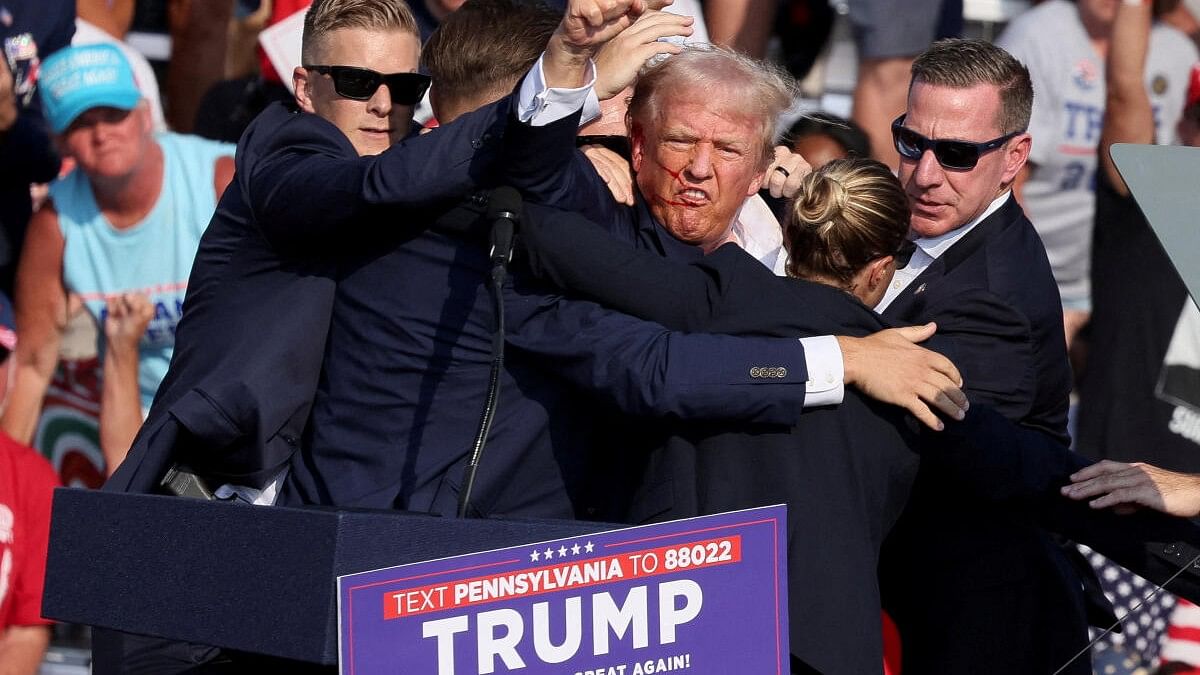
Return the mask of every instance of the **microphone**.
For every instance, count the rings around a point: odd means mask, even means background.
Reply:
[[[484,451],[488,434],[497,408],[504,357],[505,319],[503,289],[508,264],[512,256],[515,230],[520,219],[522,200],[518,191],[511,187],[503,186],[493,190],[490,196],[486,216],[493,224],[490,235],[491,249],[489,255],[491,263],[491,294],[493,298],[496,324],[493,337],[491,370],[484,406],[475,438],[469,453],[458,498],[457,516],[461,518],[471,516],[471,497],[476,476]]]
[[[520,220],[522,200],[518,190],[508,186],[502,186],[492,191],[486,216],[493,224],[490,237],[491,248],[489,256],[493,268],[506,265],[511,261],[515,231]]]

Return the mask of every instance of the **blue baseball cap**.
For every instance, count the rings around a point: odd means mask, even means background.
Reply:
[[[54,133],[63,133],[79,115],[93,108],[110,107],[125,110],[133,110],[142,99],[130,65],[120,50],[108,43],[63,48],[50,56],[41,64],[39,88],[45,116]]]

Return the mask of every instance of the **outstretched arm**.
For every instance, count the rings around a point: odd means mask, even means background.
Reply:
[[[881,331],[884,326],[876,315],[835,289],[776,277],[735,246],[727,245],[697,264],[690,265],[664,259],[611,238],[600,227],[574,214],[538,207],[527,207],[521,236],[533,270],[544,279],[608,306],[677,330],[802,337],[824,336],[839,333],[855,336],[838,338],[845,371],[840,379],[879,400],[904,407],[933,429],[942,427],[932,408],[958,418],[966,405],[958,372],[948,358],[916,346],[933,332],[931,327]]]
[[[932,471],[932,478],[948,486],[959,486],[961,498],[1003,502],[1032,514],[1043,527],[1092,548],[1134,572],[1159,584],[1167,580],[1196,554],[1195,547],[1200,547],[1200,527],[1185,519],[1148,511],[1123,516],[1108,509],[1094,509],[1083,503],[1064,498],[1059,492],[1074,475],[1095,475],[1095,469],[1085,469],[1092,461],[1075,453],[1045,433],[1018,425],[986,406],[974,406],[963,422],[950,424],[945,433],[925,436],[921,443],[922,471]],[[1191,570],[1168,585],[1167,589],[1196,601],[1200,595],[1200,577]],[[1184,551],[1184,557],[1163,555],[1173,551]]]
[[[508,343],[515,350],[533,354],[541,367],[556,373],[578,387],[591,392],[627,414],[697,420],[727,420],[794,426],[809,395],[818,396],[830,389],[821,377],[810,382],[802,343],[793,338],[749,337],[681,333],[583,301],[542,294],[513,292],[505,299],[511,321]]]
[[[237,179],[265,236],[277,248],[327,246],[329,242],[342,241],[356,228],[379,224],[380,207],[422,207],[469,194],[477,188],[492,156],[492,147],[502,134],[508,103],[506,99],[465,115],[429,133],[406,139],[378,155],[359,158],[343,134],[327,120],[308,114],[287,114],[278,109],[258,118],[239,148]],[[261,148],[249,144],[256,134],[270,136]],[[398,218],[395,226],[404,226],[407,221]]]
[[[1123,511],[1144,507],[1172,515],[1191,518],[1200,517],[1200,475],[1175,472],[1142,463],[1125,463],[1103,460],[1071,475],[1072,484],[1061,487],[1062,494],[1074,500],[1087,500],[1090,507],[1096,509],[1116,508]]]

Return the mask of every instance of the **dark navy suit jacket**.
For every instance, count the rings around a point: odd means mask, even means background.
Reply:
[[[427,205],[470,193],[481,171],[473,147],[502,132],[506,109],[499,106],[485,108],[437,131],[440,136],[415,136],[377,156],[359,158],[340,130],[318,116],[292,112],[279,103],[265,110],[245,132],[236,153],[236,173],[199,245],[170,368],[159,388],[149,414],[125,460],[105,486],[109,490],[152,492],[171,462],[186,461],[216,484],[227,482],[258,486],[286,466],[299,444],[307,420],[325,346],[340,251],[376,228],[420,227],[403,219],[381,220],[394,204]],[[414,162],[412,157],[436,158],[436,171],[426,161]]]
[[[1187,521],[1150,514],[1129,518],[1096,512],[1057,494],[1072,472],[1089,463],[1041,431],[1015,425],[989,406],[976,405],[962,423],[950,423],[945,432],[915,434],[894,409],[864,402],[851,391],[840,408],[806,412],[797,428],[785,432],[725,425],[686,425],[672,429],[654,455],[646,481],[670,481],[676,500],[665,515],[673,517],[780,501],[789,504],[789,587],[793,654],[820,672],[878,672],[880,664],[877,646],[878,598],[872,586],[879,544],[898,515],[912,478],[913,460],[919,453],[922,478],[939,487],[949,509],[986,505],[997,512],[1015,514],[1089,545],[1159,583],[1175,573],[1170,562],[1152,553],[1162,542],[1197,541],[1200,531]],[[830,287],[776,276],[731,243],[692,265],[674,263],[635,250],[607,236],[598,227],[572,215],[546,211],[528,219],[521,236],[534,270],[557,284],[623,310],[685,330],[715,330],[754,334],[803,335],[834,331],[854,334],[890,326],[850,295]],[[1190,576],[1172,590],[1189,596],[1200,591],[1196,577]],[[967,605],[962,612],[994,615],[989,606]],[[953,347],[954,338],[940,337],[933,346],[943,351]],[[1040,617],[1024,614],[1008,618],[1023,624],[1040,622]],[[962,672],[993,668],[986,660]],[[938,544],[935,554],[955,555]]]
[[[290,503],[405,509],[454,514],[462,472],[484,403],[489,371],[493,315],[488,287],[487,223],[470,203],[436,218],[431,229],[373,243],[339,270],[331,328],[307,441],[292,467],[282,501]],[[530,281],[516,268],[504,294],[510,348],[501,380],[498,409],[471,502],[482,515],[569,517],[595,507],[586,486],[594,437],[590,424],[597,410],[692,419],[798,419],[803,397],[803,384],[767,386],[749,375],[756,364],[783,362],[795,369],[794,382],[804,381],[803,350],[795,340],[741,339],[715,335],[683,335],[582,300],[567,300]],[[624,447],[602,447],[596,452],[625,454]]]
[[[508,103],[502,101],[373,157],[359,158],[341,133],[318,117],[271,108],[251,126],[239,145],[237,174],[202,241],[178,333],[175,359],[129,456],[107,489],[151,491],[171,461],[187,462],[213,483],[260,484],[292,464],[282,503],[388,507],[453,512],[459,470],[484,401],[491,323],[483,288],[485,245],[453,205],[476,188],[492,183]],[[611,405],[639,413],[787,422],[798,417],[804,396],[804,351],[792,340],[742,340],[721,336],[685,336],[584,303],[570,303],[518,282],[508,290],[514,353],[505,377],[500,412],[480,474],[476,503],[481,513],[570,516],[578,498],[572,492],[588,458],[566,408],[565,382],[596,388]],[[748,373],[763,360],[787,364],[793,374],[783,380],[755,378]],[[531,155],[517,148],[499,165],[520,176]],[[545,132],[574,135],[575,118]]]
[[[1041,240],[1016,201],[1011,195],[1002,206],[938,257],[882,313],[897,323],[914,324],[937,321],[940,334],[954,335],[948,354],[963,374],[966,390],[973,400],[987,403],[1010,419],[1045,432],[1063,442],[1069,442],[1066,427],[1071,378],[1061,317],[1061,303]]]
[[[923,467],[909,507],[884,551],[885,597],[905,642],[905,669],[918,673],[971,671],[976,673],[1053,672],[1086,644],[1087,607],[1080,583],[1093,575],[1076,552],[1063,549],[1035,524],[1032,513],[984,504],[962,506],[958,494]],[[1013,197],[944,252],[889,305],[883,316],[904,323],[935,321],[958,336],[949,355],[959,368],[972,402],[989,404],[1009,419],[1067,443],[1066,422],[1071,375],[1065,347],[1060,300],[1041,240]],[[1089,673],[1087,661],[1080,658],[1068,672]],[[1101,612],[1108,604],[1097,595]]]

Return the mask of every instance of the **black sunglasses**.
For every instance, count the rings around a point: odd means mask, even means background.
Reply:
[[[370,99],[382,84],[387,84],[392,102],[397,105],[415,105],[423,98],[431,83],[430,76],[418,73],[403,73],[383,74],[373,70],[349,66],[304,65],[304,69],[323,74],[328,74],[332,79],[335,92],[340,96],[348,99],[364,101]]]
[[[982,155],[1000,147],[1009,140],[1025,131],[1023,130],[1011,132],[1000,137],[983,143],[955,140],[930,139],[902,125],[907,115],[903,114],[892,123],[892,133],[896,150],[904,158],[918,162],[926,150],[932,150],[936,159],[943,168],[953,170],[970,170],[974,168]]]
[[[916,246],[914,242],[906,238],[902,241],[897,250],[893,255],[896,269],[902,269],[907,267],[915,250]]]

